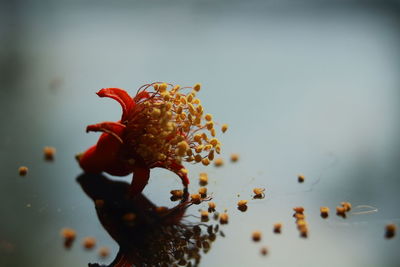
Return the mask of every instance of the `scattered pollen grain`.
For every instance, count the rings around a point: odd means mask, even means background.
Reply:
[[[254,231],[252,234],[252,238],[254,242],[258,242],[262,239],[261,238],[262,235],[260,231]]]
[[[281,223],[275,223],[273,229],[274,233],[278,233],[279,234],[281,233],[282,225]]]
[[[56,153],[56,149],[54,147],[46,146],[45,148],[44,146],[43,152],[45,160],[50,161],[54,160],[55,155]]]
[[[385,228],[386,230],[385,237],[389,239],[394,237],[396,233],[396,225],[394,224],[387,224]]]
[[[83,247],[88,250],[93,249],[96,245],[96,239],[92,237],[85,237],[82,242]]]
[[[231,154],[230,158],[231,162],[237,162],[239,159],[239,154]]]
[[[227,224],[229,219],[229,217],[227,213],[221,213],[219,217],[221,225],[222,224]]]
[[[20,176],[26,176],[28,172],[28,168],[26,166],[23,166],[19,167],[18,171]]]
[[[100,247],[98,251],[98,253],[99,257],[103,258],[107,258],[109,256],[110,252],[109,248],[105,247]]]
[[[219,167],[223,166],[224,162],[222,158],[218,158],[214,160],[214,163],[215,167]]]
[[[320,207],[320,213],[321,217],[325,219],[326,218],[329,216],[329,208],[327,207]]]

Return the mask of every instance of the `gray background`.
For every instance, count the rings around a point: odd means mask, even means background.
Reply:
[[[389,240],[383,239],[385,223],[399,223],[399,175],[400,145],[399,140],[400,78],[400,6],[398,1],[218,1],[201,0],[91,1],[35,1],[1,0],[0,5],[0,161],[2,173],[0,181],[0,266],[86,266],[88,262],[99,261],[96,252],[86,252],[80,246],[80,238],[87,235],[96,236],[98,244],[110,247],[113,255],[103,263],[110,262],[118,248],[98,222],[92,202],[83,194],[75,179],[81,172],[73,156],[96,142],[98,134],[85,134],[85,125],[120,118],[120,107],[114,101],[99,98],[94,94],[102,87],[121,87],[133,94],[140,85],[154,81],[165,81],[181,85],[204,84],[200,95],[206,111],[213,113],[216,120],[231,125],[229,130],[222,138],[225,159],[234,151],[242,157],[237,164],[227,163],[223,168],[188,166],[192,178],[191,191],[197,190],[196,178],[199,172],[208,171],[211,181],[209,187],[220,210],[228,209],[231,221],[225,228],[226,239],[219,238],[200,264],[205,266],[400,266],[399,237]],[[167,171],[153,170],[151,181],[144,193],[157,204],[171,206],[168,196],[169,189],[179,187],[179,179]],[[332,214],[327,221],[319,218],[319,207],[325,205],[333,209],[342,201],[349,201],[354,205],[373,205],[379,212],[361,215],[352,214],[346,221]],[[311,236],[306,240],[299,238],[295,227],[291,207],[305,205]],[[252,187],[267,187],[265,200],[251,200],[246,214],[235,209],[237,199],[250,199]],[[67,225],[78,231],[78,239],[70,252],[63,249],[59,230]],[[48,164],[42,160],[42,148],[48,145],[57,147],[56,161]],[[250,239],[252,230],[261,230],[264,234],[261,244],[254,244]],[[272,234],[272,223],[283,221],[283,233],[279,236]],[[31,171],[25,179],[17,175],[19,165],[27,165]],[[259,255],[261,245],[269,246],[270,253],[266,258]],[[298,185],[296,178],[298,173],[305,173],[306,182]],[[189,211],[196,215],[198,206]]]

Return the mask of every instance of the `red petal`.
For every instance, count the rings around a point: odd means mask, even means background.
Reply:
[[[122,135],[126,127],[125,125],[120,123],[121,122],[103,122],[96,124],[87,126],[86,130],[87,132],[91,131],[98,132],[104,132],[109,134],[115,138],[121,143],[123,143],[122,139]]]
[[[119,161],[117,157],[119,151],[122,144],[109,134],[104,132],[99,139],[97,144],[88,149],[82,156],[79,161],[80,165],[85,172],[90,173],[100,173],[109,169],[116,165]]]
[[[88,126],[86,131],[99,131],[104,132],[100,137],[96,145],[88,149],[82,156],[80,160],[80,165],[85,172],[90,173],[100,173],[121,164],[118,158],[118,154],[120,150],[122,143],[121,137],[124,131],[125,126],[119,123],[113,122],[104,122],[102,123]],[[127,170],[125,175],[129,173]]]
[[[79,163],[82,169],[87,173],[100,173],[103,171],[103,167],[101,163],[99,164],[96,154],[96,145],[92,146],[88,150],[83,153],[79,160]]]
[[[125,90],[117,88],[104,88],[97,92],[97,96],[104,97],[109,97],[119,102],[122,108],[123,112],[122,116],[122,120],[123,122],[126,118],[128,114],[130,109],[131,109],[135,106],[135,102],[133,100]]]

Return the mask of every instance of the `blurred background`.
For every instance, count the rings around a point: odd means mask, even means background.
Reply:
[[[87,266],[88,262],[110,263],[119,249],[98,222],[92,202],[82,191],[75,179],[82,172],[73,157],[96,142],[98,134],[85,134],[86,125],[109,120],[118,120],[121,113],[119,105],[111,100],[98,98],[95,92],[104,87],[121,87],[133,94],[143,84],[159,80],[182,85],[204,84],[199,96],[206,110],[214,115],[216,121],[230,124],[228,132],[221,137],[226,163],[222,168],[190,166],[191,191],[197,191],[197,173],[207,171],[210,178],[209,188],[220,211],[228,210],[231,222],[223,229],[227,237],[216,240],[210,252],[202,257],[201,266],[400,266],[399,237],[387,241],[384,237],[384,226],[391,222],[399,224],[400,122],[400,2],[392,0],[360,1],[218,0],[74,1],[0,0],[0,164],[2,172],[0,182],[0,266]],[[157,204],[171,206],[169,190],[181,187],[178,178],[167,171],[153,170],[151,181],[143,193]],[[333,214],[340,201],[350,201],[354,206],[371,205],[379,211],[366,214],[353,213],[345,220]],[[292,206],[305,206],[310,232],[309,239],[299,238],[292,215]],[[83,236],[95,236],[99,245],[111,248],[111,256],[103,261],[95,252],[84,251],[80,243]],[[64,250],[59,232],[62,227],[73,227],[79,234],[71,251]],[[53,163],[43,161],[43,146],[53,146],[58,150]],[[253,187],[266,187],[266,199],[250,200]],[[238,199],[250,199],[248,212],[242,213],[235,208]],[[329,206],[333,212],[326,221],[319,217],[319,206]],[[256,244],[250,240],[253,230],[263,231],[263,240]],[[281,236],[271,233],[274,222],[284,223]],[[18,168],[21,164],[29,167],[29,174],[23,178],[18,176]],[[231,164],[228,160],[231,153],[240,154],[239,163]],[[258,251],[263,244],[269,248],[269,255],[263,258]],[[300,172],[307,178],[303,184],[296,183]],[[198,207],[193,207],[188,213],[198,214]],[[130,181],[129,177],[116,179]]]

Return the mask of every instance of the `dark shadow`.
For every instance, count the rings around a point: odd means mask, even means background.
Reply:
[[[118,244],[120,248],[115,260],[109,266],[119,267],[136,266],[170,266],[176,264],[194,266],[199,264],[202,250],[205,254],[210,248],[212,243],[216,238],[218,228],[202,223],[189,223],[184,220],[185,211],[192,203],[188,199],[187,192],[179,204],[172,208],[158,207],[141,194],[133,198],[128,195],[130,184],[123,182],[111,180],[102,175],[95,175],[83,174],[76,179],[83,190],[94,202],[98,217],[103,227]],[[89,264],[89,266],[102,266],[98,264]]]

